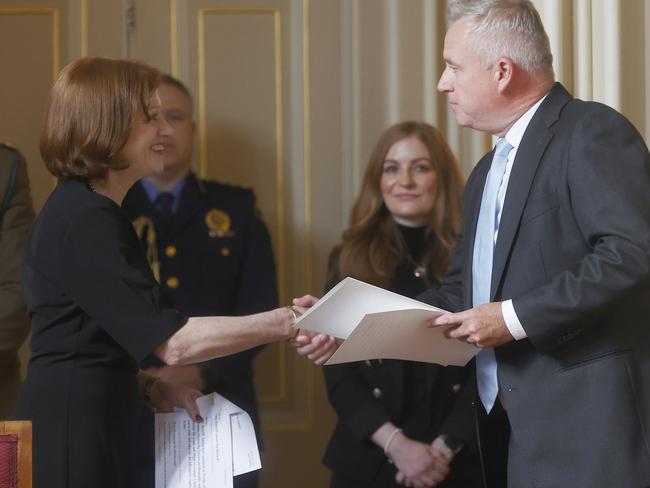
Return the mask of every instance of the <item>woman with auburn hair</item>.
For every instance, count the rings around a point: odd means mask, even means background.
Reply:
[[[446,477],[440,486],[465,488],[479,485],[479,466],[474,444],[474,423],[470,402],[457,397],[466,376],[465,369],[397,360],[382,360],[327,366],[324,371],[329,399],[339,417],[323,461],[333,472],[331,486],[335,488],[392,487],[401,485],[421,487],[435,486]],[[382,134],[369,159],[359,195],[352,209],[349,226],[330,256],[327,287],[331,288],[342,278],[350,276],[413,298],[439,282],[446,270],[460,225],[463,180],[455,157],[442,136],[434,127],[422,122],[409,121],[396,124]]]
[[[61,71],[51,90],[40,146],[42,158],[58,182],[30,231],[24,254],[23,287],[32,322],[31,361],[14,417],[33,420],[34,442],[33,454],[34,484],[37,488],[90,487],[134,487],[135,455],[135,426],[139,395],[154,409],[168,412],[173,405],[185,407],[194,420],[201,420],[195,401],[200,391],[164,383],[138,369],[138,363],[152,353],[168,364],[187,364],[221,356],[269,342],[292,337],[295,312],[285,308],[243,317],[186,317],[166,305],[135,233],[119,205],[133,182],[162,169],[165,137],[170,129],[160,112],[157,90],[161,73],[147,65],[131,61],[87,57],[73,62]],[[330,356],[335,342],[328,337],[312,357],[319,363]],[[311,305],[313,298],[294,300],[295,305]]]

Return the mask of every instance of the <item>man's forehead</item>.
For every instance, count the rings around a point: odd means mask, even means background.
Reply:
[[[444,42],[445,48],[449,45],[451,47],[455,47],[459,45],[464,43],[468,35],[469,26],[465,18],[461,18],[450,25],[446,33]]]
[[[159,92],[162,100],[168,102],[165,104],[169,106],[174,105],[191,105],[191,101],[185,93],[177,87],[173,85],[165,83],[162,83],[159,87]],[[173,100],[174,103],[169,103]]]
[[[465,60],[469,57],[473,57],[477,55],[475,47],[473,44],[468,22],[465,18],[461,18],[452,24],[447,31],[444,41],[443,50],[443,58],[447,61],[454,61],[459,62],[461,57]]]

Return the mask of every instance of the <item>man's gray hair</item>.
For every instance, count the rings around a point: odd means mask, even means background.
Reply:
[[[549,40],[544,28],[539,14],[530,0],[450,0],[448,10],[448,19],[451,24],[463,18],[467,20],[472,41],[480,58],[488,65],[503,57],[509,58],[522,69],[530,73],[553,75],[552,58]]]

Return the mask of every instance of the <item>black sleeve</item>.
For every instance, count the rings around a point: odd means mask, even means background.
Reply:
[[[70,223],[64,248],[65,282],[66,289],[82,310],[94,320],[117,342],[138,361],[142,361],[179,329],[188,320],[182,314],[162,303],[160,289],[153,276],[131,225],[118,208],[90,207]]]
[[[469,369],[467,377],[453,404],[453,407],[441,426],[439,433],[446,436],[451,439],[450,446],[454,443],[460,444],[466,449],[473,451],[477,449],[476,415],[475,411],[476,393],[476,376],[474,373],[474,368],[469,366],[464,367]]]
[[[449,267],[439,287],[429,289],[417,296],[416,299],[423,302],[437,307],[450,312],[457,312],[462,311],[464,302],[463,297],[462,268],[462,236],[458,236],[456,241],[457,243],[451,256]]]

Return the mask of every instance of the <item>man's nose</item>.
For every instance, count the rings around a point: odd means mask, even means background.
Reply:
[[[161,115],[158,120],[158,134],[161,135],[170,135],[172,132],[172,126],[164,115]]]
[[[437,90],[441,92],[445,92],[450,91],[448,76],[448,68],[445,68],[440,78],[437,86]]]

